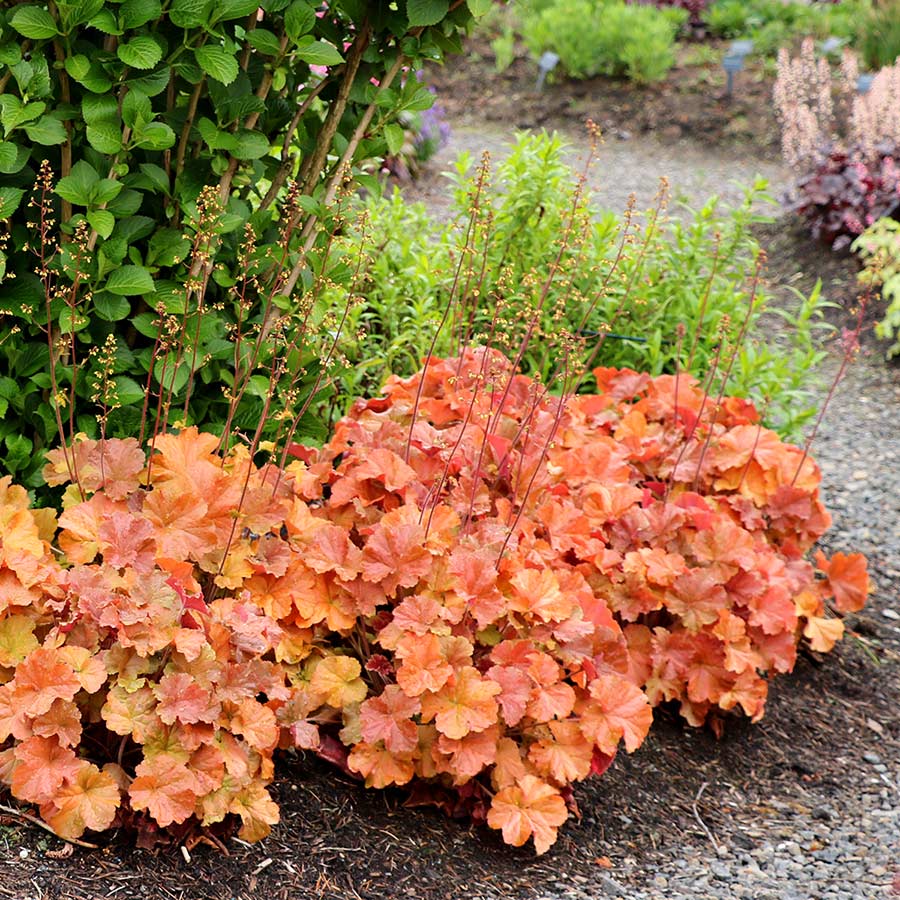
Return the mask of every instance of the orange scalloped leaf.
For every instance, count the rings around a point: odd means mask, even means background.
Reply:
[[[241,790],[232,800],[228,811],[239,816],[243,822],[238,837],[249,842],[256,842],[266,837],[271,831],[271,826],[279,822],[279,809],[263,785],[255,780]]]
[[[40,715],[48,710],[55,699],[72,700],[82,686],[71,667],[60,655],[58,650],[51,648],[38,648],[17,666],[14,680],[16,701],[28,716]]]
[[[58,652],[60,656],[71,666],[82,688],[89,694],[96,693],[107,680],[107,672],[102,660],[85,648],[72,645],[61,647]]]
[[[818,652],[829,652],[844,635],[844,625],[842,619],[812,616],[808,619],[803,631],[804,636],[809,639],[811,648]]]
[[[75,778],[67,780],[54,796],[51,805],[52,811],[42,809],[42,815],[58,835],[67,839],[77,839],[87,830],[101,832],[111,825],[121,801],[120,789],[116,781],[108,772],[100,770],[92,764],[83,761]]]
[[[547,851],[557,838],[557,830],[568,818],[565,802],[559,792],[544,781],[532,775],[525,775],[518,784],[502,789],[494,796],[487,818],[488,826],[501,831],[505,842],[513,846],[520,846],[533,836],[536,853],[540,855]]]
[[[411,634],[405,637],[397,645],[396,656],[403,662],[396,670],[397,683],[408,697],[416,697],[429,691],[438,692],[453,675],[453,668],[444,657],[441,643],[437,635],[430,633],[422,635]]]
[[[141,762],[136,769],[136,777],[129,787],[130,805],[137,810],[147,810],[161,827],[183,822],[194,813],[197,802],[197,778],[179,759],[163,752]]]
[[[52,801],[63,782],[67,779],[75,779],[82,763],[71,748],[61,746],[56,738],[33,736],[16,746],[14,755],[17,762],[12,774],[11,787],[13,795],[19,799],[38,804],[42,804]]]
[[[412,717],[420,712],[421,706],[417,699],[408,697],[398,685],[387,685],[381,695],[366,700],[360,707],[360,723],[362,736],[365,741],[373,744],[381,740],[389,751],[401,753],[414,750],[418,743],[418,728]]]
[[[433,719],[439,732],[453,739],[459,739],[474,731],[482,731],[498,720],[498,706],[495,696],[501,692],[500,684],[485,678],[473,667],[467,666],[456,671],[449,681],[435,694],[426,694],[422,700],[423,719],[428,722]]]
[[[0,621],[0,666],[9,667],[16,667],[30,654],[38,648],[39,642],[34,636],[34,630],[37,623],[33,618],[23,615],[11,615]]]
[[[834,597],[835,608],[841,612],[856,612],[864,607],[870,588],[866,557],[860,553],[845,554],[837,551],[829,561],[821,551],[817,551],[815,558],[817,567],[826,577],[828,586]]]
[[[646,736],[652,723],[652,710],[643,692],[625,679],[612,675],[606,675],[592,681],[589,686],[590,700],[580,704],[581,728],[586,737],[593,741],[602,752],[610,755],[615,754],[619,740],[624,739],[627,752],[632,752],[638,748]]]
[[[211,693],[209,689],[203,687],[189,674],[182,672],[165,674],[153,690],[158,701],[157,714],[163,723],[171,725],[178,721],[183,724],[189,724],[201,722],[211,723],[216,721],[221,708],[220,704]]]
[[[425,528],[418,523],[418,513],[414,507],[402,507],[385,515],[372,530],[364,547],[361,569],[363,579],[369,582],[381,584],[387,594],[391,595],[400,587],[414,587],[432,568],[432,556],[425,547]]]
[[[528,757],[539,774],[560,784],[583,780],[591,773],[594,747],[585,737],[578,723],[568,719],[549,723],[550,735],[529,747]]]
[[[400,785],[408,783],[416,772],[410,754],[397,754],[377,744],[371,744],[363,742],[355,745],[348,756],[347,763],[350,769],[364,776],[367,787],[383,788],[393,784]]]
[[[361,667],[357,660],[348,656],[333,655],[324,657],[316,666],[310,679],[311,689],[320,695],[324,704],[339,709],[346,705],[359,702],[365,698],[367,691],[366,685],[360,677]]]

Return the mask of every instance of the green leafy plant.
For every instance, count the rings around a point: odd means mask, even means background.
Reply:
[[[640,83],[648,83],[662,80],[675,62],[674,45],[677,32],[687,18],[687,11],[675,8],[658,9],[648,6],[632,6],[618,0],[547,0],[526,7],[522,14],[522,36],[530,52],[537,57],[546,50],[556,52],[567,74],[575,78],[586,78],[600,74],[626,77]]]
[[[870,69],[877,70],[894,64],[900,55],[900,0],[876,0],[872,8],[862,20],[858,45],[861,56]]]
[[[878,220],[853,242],[852,249],[860,254],[864,262],[864,268],[860,275],[860,280],[863,285],[880,287],[882,296],[886,303],[884,317],[876,326],[876,334],[883,339],[893,341],[887,352],[889,357],[900,355],[900,223],[889,216]]]
[[[152,369],[153,347],[166,337],[155,323],[187,309],[200,330],[191,352],[179,371],[166,370],[167,388],[183,397],[190,364],[203,370],[184,413],[191,422],[222,423],[221,382],[232,380],[236,363],[231,333],[239,320],[230,292],[249,262],[264,279],[274,306],[291,306],[313,281],[327,240],[326,213],[351,167],[384,155],[400,114],[430,107],[433,95],[413,76],[419,62],[456,51],[474,13],[490,8],[486,1],[417,0],[378,6],[347,0],[316,7],[304,0],[174,0],[164,6],[156,0],[66,0],[45,5],[5,4],[0,16],[0,215],[6,229],[0,288],[0,355],[17,388],[3,423],[1,462],[33,487],[42,451],[57,438],[55,405],[61,396],[48,382],[48,357],[58,356],[61,389],[71,385],[72,356],[60,356],[61,343],[96,376],[89,350],[117,336],[115,371],[120,409],[108,422],[110,433],[131,434],[147,374],[158,387],[162,371]],[[69,398],[75,406],[66,410],[86,432],[96,434],[88,377]],[[45,273],[42,244],[60,229],[60,250]],[[214,234],[204,247],[197,245],[196,222],[215,218]],[[31,191],[37,181],[52,205],[36,215]],[[263,319],[264,301],[241,313],[242,321]],[[53,282],[48,333],[45,289],[48,278]],[[61,296],[75,294],[78,316]],[[34,444],[27,460],[21,434]],[[38,273],[27,247],[38,252]]]
[[[594,215],[590,196],[581,190],[558,137],[522,136],[491,179],[484,171],[473,173],[467,156],[459,160],[452,180],[454,201],[450,222],[432,220],[421,206],[407,204],[399,195],[367,202],[365,232],[380,235],[365,278],[364,301],[352,308],[347,334],[355,337],[343,345],[347,366],[340,378],[343,394],[374,391],[389,372],[411,372],[427,348],[451,295],[465,296],[468,312],[437,338],[435,352],[452,353],[468,335],[481,340],[492,335],[507,352],[514,355],[534,308],[543,303],[538,329],[542,340],[530,342],[523,356],[523,370],[548,382],[558,370],[560,347],[567,346],[576,358],[658,374],[687,369],[700,376],[710,371],[722,343],[743,348],[729,376],[729,389],[767,405],[767,421],[787,435],[798,436],[814,414],[814,369],[822,354],[814,336],[825,327],[820,292],[798,299],[798,312],[784,329],[784,342],[774,347],[760,319],[770,306],[764,287],[755,276],[761,261],[751,227],[762,218],[756,210],[765,196],[765,183],[755,183],[739,206],[726,210],[714,199],[698,210],[668,218],[661,195],[658,208],[642,216],[629,209],[621,218],[609,213]],[[361,233],[346,235],[348,256]],[[577,222],[568,224],[575,209]]]

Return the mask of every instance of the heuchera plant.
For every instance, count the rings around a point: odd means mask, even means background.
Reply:
[[[685,375],[653,378],[625,370],[596,370],[599,393],[556,398],[494,351],[466,350],[458,360],[433,359],[411,379],[391,378],[383,398],[359,402],[320,451],[293,444],[294,462],[257,466],[242,445],[221,454],[218,437],[189,429],[157,436],[148,459],[135,440],[78,440],[65,452],[55,450],[45,474],[52,484],[68,483],[62,513],[29,509],[24,490],[0,482],[0,576],[5,586],[1,620],[0,779],[66,838],[119,825],[189,829],[241,818],[244,839],[260,839],[278,816],[266,790],[278,746],[312,750],[358,774],[371,786],[411,785],[414,799],[481,816],[515,846],[533,838],[538,853],[551,846],[572,805],[571,784],[606,768],[620,745],[636,750],[652,724],[650,704],[675,698],[694,724],[737,706],[759,719],[765,697],[764,673],[790,670],[800,638],[825,651],[841,636],[842,624],[826,612],[859,609],[869,586],[860,555],[819,558],[820,579],[803,555],[826,525],[814,462],[758,425],[756,411],[745,401],[707,396]]]

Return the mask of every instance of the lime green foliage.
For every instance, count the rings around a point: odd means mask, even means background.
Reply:
[[[663,80],[675,61],[674,48],[676,34],[688,16],[685,11],[673,8],[661,9],[649,6],[627,5],[619,0],[529,0],[521,14],[522,36],[530,52],[537,57],[547,50],[558,54],[563,68],[568,75],[575,78],[586,78],[600,74],[627,77],[642,84]]]
[[[715,199],[678,219],[652,213],[630,218],[588,210],[588,197],[576,198],[573,173],[557,136],[523,136],[480,193],[467,156],[460,159],[453,177],[453,206],[449,222],[434,220],[421,205],[405,203],[401,196],[371,199],[366,206],[367,230],[380,236],[362,293],[365,300],[352,311],[361,342],[348,345],[341,391],[351,396],[374,392],[388,372],[411,373],[427,350],[453,295],[452,309],[435,345],[438,355],[457,351],[460,342],[489,340],[514,355],[546,290],[536,338],[529,342],[522,368],[548,382],[559,376],[563,357],[568,354],[572,372],[585,363],[633,368],[653,374],[688,369],[701,376],[717,365],[720,375],[740,342],[727,388],[768,406],[768,421],[793,438],[814,414],[812,372],[821,355],[812,338],[823,326],[821,297],[800,298],[780,344],[772,341],[769,325],[761,326],[768,299],[759,284],[747,336],[738,341],[747,312],[759,250],[749,227],[762,219],[754,210],[765,197],[763,182],[756,182],[736,209],[722,208]],[[348,255],[357,236],[346,237]]]
[[[748,38],[754,41],[755,53],[766,56],[774,55],[780,47],[798,42],[801,38],[809,36],[819,39],[830,37],[842,38],[851,43],[855,41],[861,18],[870,7],[870,0],[843,0],[839,3],[820,3],[786,2],[782,0],[714,0],[703,16],[712,34],[723,38]]]
[[[862,20],[860,27],[859,49],[866,64],[872,71],[893,65],[900,55],[900,0],[881,0]]]
[[[880,287],[883,298],[887,304],[884,317],[876,326],[876,334],[882,339],[894,341],[888,350],[888,357],[900,356],[900,221],[887,217],[878,220],[856,239],[851,248],[863,257],[865,268],[860,274],[860,281],[865,285]]]
[[[57,441],[57,411],[89,434],[97,434],[96,397],[101,382],[108,435],[134,435],[146,388],[191,394],[187,420],[220,428],[228,406],[227,393],[247,364],[234,340],[236,327],[259,327],[271,339],[272,310],[298,310],[319,266],[328,230],[318,231],[327,203],[340,190],[345,166],[383,156],[401,115],[430,107],[433,95],[413,75],[422,61],[460,50],[462,35],[492,0],[452,4],[445,0],[420,0],[376,5],[349,0],[320,4],[298,0],[57,0],[48,4],[4,3],[0,15],[0,223],[5,223],[0,255],[0,395],[6,408],[0,428],[0,467],[30,486],[36,485],[44,449]],[[255,383],[245,406],[251,428],[259,420],[265,392]],[[170,315],[189,317],[180,334],[165,333]],[[32,204],[36,182],[46,201],[43,222]],[[254,280],[239,301],[233,289],[248,270]],[[270,339],[253,360],[264,367],[273,357]],[[61,235],[61,247],[48,261],[37,256]],[[165,362],[176,344],[182,352],[177,366]],[[58,385],[51,385],[50,358],[57,364]],[[296,371],[309,389],[317,376]],[[305,392],[297,383],[293,394],[301,403]]]

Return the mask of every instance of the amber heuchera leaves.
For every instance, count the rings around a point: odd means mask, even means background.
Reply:
[[[29,509],[27,492],[0,478],[0,780],[67,839],[109,828],[239,830],[243,840],[260,840],[279,819],[268,790],[279,748],[317,753],[376,788],[409,785],[415,796],[478,815],[517,847],[530,839],[544,853],[567,818],[573,783],[604,772],[620,749],[634,753],[649,732],[653,704],[676,702],[688,723],[718,727],[729,712],[762,717],[770,678],[791,670],[801,643],[825,653],[844,633],[840,614],[860,609],[870,587],[860,554],[806,557],[828,525],[814,460],[761,427],[750,404],[725,398],[718,405],[691,379],[598,368],[597,393],[556,398],[493,351],[467,350],[459,360],[432,359],[411,379],[390,378],[381,399],[357,402],[321,449],[294,446],[296,461],[259,467],[242,445],[221,456],[218,438],[190,428],[158,436],[150,459],[135,441],[77,441],[67,452],[82,473],[81,490],[68,490],[62,514]],[[53,484],[65,484],[72,467],[56,452],[45,474]]]

